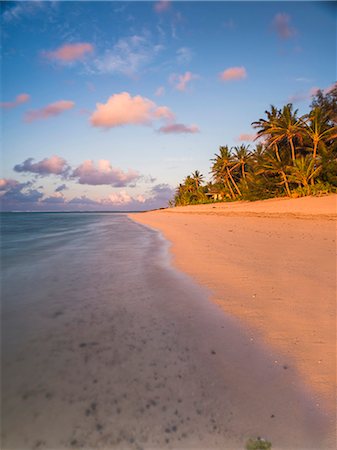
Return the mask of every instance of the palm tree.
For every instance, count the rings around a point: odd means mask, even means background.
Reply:
[[[270,111],[266,110],[265,112],[267,119],[260,118],[259,120],[252,123],[253,128],[260,128],[255,139],[256,140],[260,138],[266,138],[268,148],[273,147],[278,160],[280,160],[279,150],[276,142],[270,143],[273,136],[275,125],[278,121],[280,119],[281,111],[277,109],[274,105],[270,105]]]
[[[232,175],[231,171],[238,166],[233,161],[233,157],[230,152],[228,146],[219,146],[219,154],[216,154],[214,159],[212,159],[213,163],[211,171],[216,182],[223,182],[228,188],[230,192],[233,199],[237,198],[232,187],[231,184],[232,183],[238,195],[242,195],[240,190]]]
[[[204,176],[197,170],[196,171],[192,173],[191,177],[195,184],[197,191],[201,185],[202,184],[204,180]]]
[[[194,191],[195,187],[195,184],[193,179],[189,174],[185,179],[183,185],[184,183],[185,191],[190,193]]]
[[[266,150],[263,144],[259,143],[260,144],[257,144],[254,151],[252,153],[251,151],[251,156],[250,158],[253,163],[257,165],[260,165],[263,160],[265,156]]]
[[[277,174],[281,177],[281,181],[279,184],[285,186],[286,193],[290,198],[291,193],[287,176],[288,167],[286,163],[276,157],[271,153],[267,153],[264,161],[263,162],[262,167],[258,170],[257,174],[268,174],[273,175]]]
[[[301,156],[302,157],[296,159],[293,167],[290,167],[290,174],[288,180],[296,183],[300,186],[302,185],[306,190],[308,194],[310,193],[309,182],[313,183],[314,179],[318,176],[323,166],[315,164],[315,159],[310,155],[306,155],[305,157]]]
[[[329,126],[328,117],[327,115],[323,113],[322,109],[318,107],[315,107],[310,114],[306,116],[302,119],[303,127],[305,134],[312,140],[313,146],[313,158],[315,161],[317,154],[318,148],[326,142],[337,138],[337,126]]]
[[[289,144],[291,149],[291,157],[294,164],[296,156],[295,150],[294,139],[296,138],[301,141],[303,136],[303,118],[297,118],[297,114],[298,110],[293,111],[292,104],[288,104],[283,107],[278,120],[273,123],[272,131],[272,135],[270,143],[271,145],[279,143],[286,140]]]
[[[241,172],[242,178],[245,182],[246,184],[246,173],[245,168],[246,166],[249,162],[251,157],[251,153],[249,150],[249,145],[247,146],[243,144],[242,145],[234,147],[235,154],[234,155],[236,160],[240,166],[241,168]]]
[[[265,109],[265,113],[267,117],[267,119],[260,118],[259,120],[252,123],[253,128],[258,128],[260,129],[257,134],[258,136],[256,137],[270,137],[271,133],[271,129],[274,123],[275,122],[279,119],[280,115],[280,110],[279,110],[273,105],[270,106],[270,111],[266,110]]]
[[[297,118],[297,114],[298,110],[293,111],[293,107],[291,103],[285,105],[282,110],[278,110],[273,106],[271,106],[271,112],[266,111],[267,117],[268,120],[262,119],[251,124],[256,128],[261,128],[257,133],[258,137],[267,136],[268,147],[274,147],[277,158],[280,161],[278,145],[284,141],[289,143],[291,150],[291,157],[294,164],[296,156],[294,140],[296,138],[301,141],[303,136],[303,118]]]

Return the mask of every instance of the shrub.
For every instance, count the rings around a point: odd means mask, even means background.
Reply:
[[[262,438],[258,438],[256,439],[249,439],[246,444],[246,450],[270,450],[272,447],[272,443]]]

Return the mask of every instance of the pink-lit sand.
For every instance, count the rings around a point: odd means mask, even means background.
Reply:
[[[254,202],[223,203],[182,207],[131,215],[134,220],[160,230],[172,244],[173,261],[176,267],[187,273],[211,290],[213,300],[220,305],[225,312],[238,318],[251,329],[252,339],[259,338],[281,353],[298,371],[302,381],[317,397],[317,407],[332,412],[334,407],[336,380],[336,217],[337,195],[294,199],[276,199]]]

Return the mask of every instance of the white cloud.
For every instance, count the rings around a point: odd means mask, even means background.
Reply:
[[[146,36],[133,35],[133,36],[122,38],[110,49],[106,50],[104,54],[94,59],[88,69],[94,72],[104,74],[112,74],[117,73],[129,76],[135,75],[138,71],[151,62],[154,58],[163,48],[161,45],[154,45],[150,38]]]

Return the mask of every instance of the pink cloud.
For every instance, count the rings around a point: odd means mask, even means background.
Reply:
[[[239,141],[254,141],[258,135],[254,134],[243,133],[238,136],[236,140]]]
[[[337,87],[337,82],[334,83],[323,90],[323,91],[325,95],[328,94]],[[317,89],[315,93],[315,94],[313,94],[314,96],[317,93]]]
[[[273,28],[281,39],[287,39],[295,35],[296,33],[296,29],[290,26],[290,23],[291,19],[289,15],[285,13],[278,13],[274,18],[272,24]]]
[[[322,91],[324,95],[328,94],[336,87],[337,83],[333,83],[333,84],[323,89],[321,89],[317,87],[313,87],[306,91],[302,92],[295,93],[295,94],[289,97],[288,101],[294,103],[295,103],[308,100],[312,97],[316,95],[317,95],[318,91]]]
[[[16,186],[19,184],[16,180],[12,179],[1,178],[0,181],[0,191],[6,191],[6,190]]]
[[[174,74],[171,75],[169,81],[174,85],[175,89],[179,90],[180,91],[184,91],[186,90],[189,83],[194,79],[198,78],[198,76],[189,71],[184,74],[180,75]]]
[[[161,13],[165,12],[169,10],[171,6],[171,1],[167,0],[161,0],[156,2],[155,1],[154,8],[155,12],[160,13]]]
[[[86,160],[78,167],[74,170],[71,176],[73,178],[78,178],[78,182],[81,184],[96,185],[111,185],[117,187],[123,187],[140,178],[140,174],[132,169],[125,172],[118,168],[114,168],[108,160],[99,160],[96,168],[94,161],[90,160]]]
[[[159,108],[158,106],[154,112],[154,116],[159,119],[164,119],[169,121],[173,121],[175,119],[175,115],[173,113],[168,107],[164,106],[160,106]]]
[[[90,118],[91,124],[96,127],[100,127],[109,128],[131,124],[136,125],[151,125],[154,119],[164,119],[171,120],[175,117],[168,107],[162,106],[158,107],[154,102],[144,97],[138,95],[133,97],[127,92],[123,92],[121,93],[112,95],[105,104],[99,103],[96,104],[96,109]]]
[[[54,103],[50,104],[43,108],[38,110],[34,110],[28,111],[25,115],[25,122],[29,123],[41,119],[46,119],[50,117],[57,116],[61,114],[65,111],[73,108],[75,104],[74,102],[65,100],[61,100]]]
[[[26,159],[23,163],[15,165],[13,169],[17,172],[26,172],[35,173],[39,175],[47,175],[51,174],[58,175],[64,175],[69,171],[69,167],[65,159],[56,155],[54,155],[38,162],[34,163],[34,159],[30,158]]]
[[[178,123],[174,123],[164,126],[163,126],[157,130],[161,133],[170,134],[192,133],[198,133],[199,129],[196,125],[192,125],[188,126],[183,124]]]
[[[77,43],[75,44],[67,44],[58,48],[54,51],[50,52],[44,52],[43,55],[48,58],[54,60],[67,63],[83,59],[88,53],[92,53],[94,49],[90,43]]]
[[[30,95],[25,93],[24,93],[17,95],[14,101],[10,102],[1,102],[0,104],[1,108],[8,109],[14,108],[19,105],[28,102],[30,99]]]
[[[222,81],[226,81],[243,79],[247,77],[247,73],[245,67],[241,66],[242,67],[231,67],[227,69],[220,73],[220,78]]]
[[[304,92],[300,92],[293,95],[288,98],[289,102],[293,103],[297,103],[302,101],[309,100],[312,96],[316,95],[319,90],[319,88],[315,87],[313,87],[308,90],[309,91]],[[323,91],[325,93],[326,93],[324,89]]]

